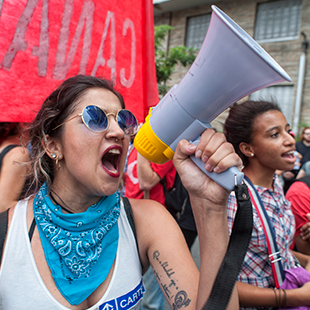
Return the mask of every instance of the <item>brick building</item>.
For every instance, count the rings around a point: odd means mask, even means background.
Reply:
[[[205,0],[153,0],[155,25],[164,24],[170,25],[174,28],[167,39],[167,48],[179,45],[193,46],[199,49],[206,34],[212,11],[211,6],[213,4],[220,8],[262,46],[281,66],[291,77],[292,82],[284,82],[264,89],[250,96],[254,99],[260,98],[269,99],[274,98],[280,106],[292,128],[299,131],[302,126],[310,125],[310,60],[307,51],[307,44],[310,39],[310,0],[282,0],[278,1],[232,0],[213,1]],[[179,83],[189,68],[178,67],[173,74],[170,86]],[[225,119],[226,111],[211,123],[217,130],[222,130],[221,122]]]

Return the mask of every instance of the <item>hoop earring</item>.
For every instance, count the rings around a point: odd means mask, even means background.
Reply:
[[[56,170],[58,171],[61,167],[61,166],[60,159],[59,161],[57,157],[56,159]]]

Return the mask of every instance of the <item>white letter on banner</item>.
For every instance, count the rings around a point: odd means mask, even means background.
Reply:
[[[34,10],[37,6],[38,0],[29,0],[17,24],[15,32],[14,37],[2,61],[1,66],[4,70],[10,70],[12,64],[17,52],[20,51],[24,51],[28,48],[28,43],[24,40],[25,38],[25,34],[29,23],[32,17]]]
[[[113,13],[109,11],[107,13],[107,17],[105,22],[105,26],[100,45],[98,52],[96,61],[92,71],[91,75],[95,76],[99,66],[104,66],[105,64],[105,59],[103,58],[103,54],[104,46],[108,32],[108,29],[111,22],[110,33],[110,45],[111,43],[110,51],[111,53],[110,58],[107,62],[107,66],[111,69],[111,80],[114,81],[116,80],[116,72],[115,65],[116,67],[115,52],[115,43],[116,39],[115,32],[115,22],[114,13]]]
[[[131,30],[131,57],[130,72],[130,76],[128,80],[125,77],[125,69],[123,68],[121,69],[120,74],[120,81],[122,85],[128,88],[131,87],[134,81],[135,77],[135,70],[136,50],[136,42],[135,31],[133,22],[129,19],[126,19],[123,25],[123,36],[127,36],[127,29],[130,28]]]
[[[73,0],[66,0],[64,10],[58,45],[57,52],[55,59],[55,65],[53,71],[53,78],[61,80],[65,79],[74,59],[83,28],[85,22],[85,27],[82,53],[80,65],[79,74],[85,74],[91,46],[91,40],[93,25],[93,18],[95,7],[93,1],[89,0],[84,0],[83,6],[76,30],[70,48],[66,62],[65,59],[69,36],[69,31],[74,2]]]
[[[47,72],[48,61],[49,51],[49,35],[48,31],[49,27],[48,10],[48,0],[43,0],[42,5],[41,19],[40,34],[40,39],[39,46],[34,46],[32,50],[32,54],[37,57],[38,57],[38,76],[43,77],[45,77]]]

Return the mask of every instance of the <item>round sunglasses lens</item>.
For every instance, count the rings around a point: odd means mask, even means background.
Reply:
[[[117,117],[117,121],[121,129],[128,135],[133,135],[137,133],[138,125],[137,119],[135,117],[130,111],[126,110],[120,110],[118,113]]]
[[[93,106],[87,106],[83,111],[82,117],[85,124],[89,129],[95,132],[102,132],[106,130],[108,125],[108,119],[105,113],[99,107]]]

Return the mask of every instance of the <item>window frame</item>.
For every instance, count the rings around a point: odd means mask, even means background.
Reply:
[[[250,94],[249,99],[250,100],[259,101],[259,100],[276,102],[279,106],[282,112],[285,116],[288,122],[292,126],[293,119],[294,97],[294,85],[288,84],[286,85],[275,85],[264,88]],[[276,92],[278,92],[284,94],[280,99],[280,97],[276,97]],[[288,98],[286,97],[290,96],[289,100],[283,103],[284,100],[281,98]],[[284,88],[285,88],[289,91],[284,92]],[[266,93],[267,90],[268,94],[264,94],[262,93],[264,92]],[[277,89],[277,91],[273,90]]]
[[[196,49],[200,49],[201,48],[204,41],[204,39],[202,41],[200,46],[198,47],[190,45],[192,46],[190,46],[186,43],[188,43],[188,34],[189,24],[189,20],[193,18],[196,18],[204,16],[209,16],[209,22],[205,33],[203,39],[206,35],[210,24],[212,12],[208,12],[206,13],[196,15],[188,16],[186,20],[185,36],[185,40],[184,44],[187,48],[191,48],[191,47]]]
[[[277,42],[295,40],[299,38],[300,36],[301,15],[302,11],[302,1],[300,0],[278,0],[280,1],[265,2],[261,3],[257,3],[256,14],[255,18],[254,31],[254,36],[253,36],[256,41],[260,43]],[[296,35],[289,35],[287,32],[286,36],[279,37],[265,38],[259,38],[257,33],[259,30],[260,25],[257,25],[259,16],[258,17],[259,11],[259,6],[264,7],[262,6],[268,7],[268,6],[273,8],[274,10],[276,2],[277,3],[284,2],[289,2],[292,1],[299,1],[300,3],[298,10],[300,10],[299,11],[296,16],[299,19],[296,21],[295,30]],[[290,21],[292,15],[290,10],[289,15],[289,19]],[[285,6],[281,5],[283,6],[278,6],[278,8],[281,7],[283,14],[283,7]],[[272,30],[274,36],[274,27]],[[263,19],[260,23],[264,23]],[[265,18],[266,20],[266,15]]]

